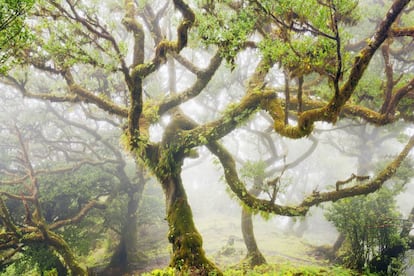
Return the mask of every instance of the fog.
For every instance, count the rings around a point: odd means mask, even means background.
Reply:
[[[0,59],[0,276],[21,275],[131,276],[154,271],[154,275],[280,275],[325,275],[376,272],[389,275],[414,274],[414,158],[413,5],[405,0],[383,1],[191,1],[82,0],[42,1],[21,0],[15,5],[3,0],[0,18]]]

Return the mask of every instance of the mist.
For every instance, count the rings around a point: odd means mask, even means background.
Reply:
[[[185,275],[413,275],[414,226],[414,178],[413,167],[414,127],[413,4],[408,0],[223,1],[167,0],[144,1],[82,0],[41,1],[31,0],[14,1],[0,0],[0,236],[0,275],[74,275],[78,276]]]

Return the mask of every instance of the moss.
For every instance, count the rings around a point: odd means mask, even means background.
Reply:
[[[143,78],[147,76],[158,68],[159,64],[157,64],[153,62],[147,62],[149,63],[141,64],[138,65],[132,70],[131,75],[134,76],[139,76]]]
[[[206,258],[204,250],[202,248],[202,238],[194,225],[192,213],[186,199],[182,198],[175,201],[169,210],[168,213],[167,219],[170,226],[170,230],[168,234],[168,238],[173,247],[173,256],[171,260],[170,266],[176,268],[179,273],[185,275],[186,273],[190,273],[190,275],[211,275],[211,273],[216,273],[216,275],[222,275],[218,268]]]
[[[150,100],[147,100],[144,104],[143,108],[143,112],[142,114],[148,122],[148,123],[153,124],[158,122],[160,117],[158,112],[159,110],[159,105],[158,105]]]
[[[306,112],[304,116],[299,116],[299,121],[297,126],[291,126],[285,124],[285,114],[282,103],[279,99],[276,98],[272,99],[267,99],[261,102],[261,107],[268,112],[274,121],[274,130],[281,135],[287,137],[294,139],[298,139],[304,137],[308,135],[312,132],[313,128],[313,123],[315,115],[317,116],[319,115],[311,111]]]

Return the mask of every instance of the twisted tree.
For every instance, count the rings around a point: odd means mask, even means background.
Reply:
[[[202,239],[194,224],[191,210],[181,178],[181,171],[185,158],[196,157],[195,150],[204,145],[217,157],[223,168],[224,176],[231,191],[247,206],[255,210],[288,216],[304,216],[311,207],[321,203],[376,191],[392,176],[414,145],[414,136],[396,157],[377,175],[362,184],[335,190],[315,191],[307,196],[297,205],[283,205],[275,198],[258,197],[248,191],[244,182],[240,180],[233,157],[220,140],[262,111],[260,117],[271,121],[272,132],[293,139],[305,138],[311,134],[318,122],[334,123],[344,117],[355,118],[380,126],[394,123],[399,120],[412,121],[413,77],[411,68],[413,27],[411,20],[412,8],[409,0],[394,0],[381,7],[381,18],[366,20],[363,16],[359,17],[358,1],[269,1],[265,0],[243,1],[139,1],[125,0],[123,4],[107,2],[96,6],[94,1],[51,0],[36,4],[32,17],[32,26],[35,37],[33,44],[21,50],[18,57],[22,66],[3,78],[4,82],[13,87],[27,97],[56,102],[86,103],[124,120],[122,143],[140,164],[144,164],[157,178],[164,191],[169,228],[168,239],[172,245],[171,265],[179,271],[203,275],[220,270],[204,255]],[[215,74],[224,60],[228,63],[227,75],[239,67],[243,57],[248,59],[249,75],[238,89],[238,100],[225,104],[218,114],[205,120],[200,115],[205,111],[195,103],[203,97],[208,98],[208,86],[214,84]],[[364,88],[359,85],[369,70],[372,58],[383,49],[384,53],[394,54],[395,63],[402,64],[398,71],[385,64],[386,85],[370,88],[379,90],[374,99],[383,103],[381,109],[372,109],[368,103],[354,99],[364,95]],[[169,60],[177,61],[176,77],[182,79],[173,94],[168,83],[168,73],[164,65]],[[352,31],[362,25],[371,27],[362,38]],[[168,122],[161,138],[153,129],[161,122]],[[286,77],[286,81],[268,79],[281,73]],[[219,87],[222,96],[226,94],[228,87]],[[176,30],[169,34],[168,28]]]

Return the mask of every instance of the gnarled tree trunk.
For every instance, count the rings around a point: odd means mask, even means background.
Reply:
[[[168,239],[172,246],[173,251],[170,265],[175,268],[181,273],[185,275],[205,275],[211,275],[211,273],[217,273],[214,275],[222,275],[218,268],[210,261],[206,258],[205,253],[202,247],[202,238],[195,226],[193,219],[192,211],[187,199],[180,175],[172,173],[167,177],[163,179],[162,183],[166,197],[166,203],[167,219],[169,227]]]

